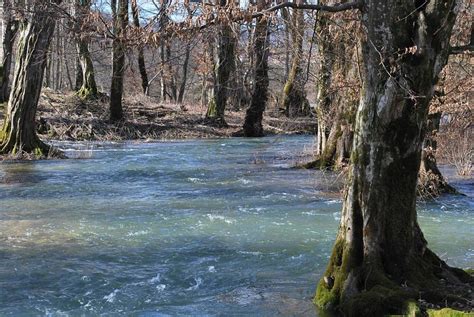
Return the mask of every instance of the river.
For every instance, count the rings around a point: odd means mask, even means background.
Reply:
[[[290,168],[305,149],[311,148],[313,138],[306,135],[255,139],[228,139],[173,141],[150,143],[57,143],[71,156],[88,157],[84,159],[56,160],[0,164],[0,315],[34,315],[67,316],[104,314],[108,316],[123,314],[139,316],[290,316],[316,316],[317,312],[311,303],[317,281],[325,269],[338,226],[342,201],[330,191],[337,187],[338,175]],[[420,222],[430,247],[450,264],[465,268],[474,267],[474,191],[472,181],[454,178],[454,185],[469,195],[465,197],[447,196],[432,202],[418,204]]]

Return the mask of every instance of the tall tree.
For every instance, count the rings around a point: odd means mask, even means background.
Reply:
[[[3,0],[3,18],[4,32],[2,40],[3,48],[2,54],[3,58],[0,65],[0,103],[7,102],[9,95],[9,81],[12,61],[13,47],[15,36],[17,31],[18,23],[15,17],[15,13],[12,5],[14,0]]]
[[[16,62],[11,94],[8,103],[6,115],[0,137],[0,154],[15,154],[21,152],[32,153],[39,157],[49,155],[50,147],[41,141],[38,137],[35,130],[35,117],[42,84],[47,54],[55,26],[57,11],[52,4],[60,4],[62,0],[36,0],[26,3],[27,8],[23,11],[22,18],[19,22],[19,29],[18,50],[15,57]]]
[[[76,29],[76,47],[78,55],[78,60],[80,67],[79,67],[81,79],[76,81],[76,85],[80,83],[77,92],[78,96],[83,99],[95,99],[98,95],[97,85],[96,85],[94,69],[90,52],[89,47],[90,40],[87,35],[84,35],[85,32],[80,32],[85,28],[84,21],[85,17],[90,13],[91,0],[75,0],[75,12],[77,24]]]
[[[268,58],[269,20],[265,15],[261,17],[257,18],[254,34],[254,48],[255,60],[254,58],[255,67],[254,84],[249,108],[247,109],[243,127],[244,135],[247,137],[260,137],[264,135],[262,121],[268,97],[268,87],[269,83],[268,70]],[[259,0],[257,4],[258,11],[261,11],[265,8],[266,0]]]
[[[217,58],[215,74],[215,79],[213,91],[213,95],[210,97],[206,117],[209,120],[213,123],[224,126],[227,126],[224,116],[227,100],[227,92],[230,81],[230,75],[235,63],[235,40],[230,21],[219,26],[218,42],[217,49]],[[231,1],[219,0],[219,5],[223,7],[234,4]]]
[[[291,66],[283,90],[281,100],[281,107],[287,116],[294,117],[309,114],[309,105],[304,88],[305,84],[303,69],[303,45],[305,25],[303,10],[294,10],[292,14],[290,14],[290,28],[293,46],[291,61]]]
[[[406,303],[411,300],[415,306],[419,298],[429,301],[434,297],[447,299],[445,304],[451,304],[447,292],[467,290],[465,282],[473,280],[467,273],[450,267],[429,249],[417,221],[416,204],[416,186],[421,157],[421,152],[429,105],[438,76],[447,61],[450,48],[449,41],[456,16],[456,0],[426,2],[386,0],[366,0],[361,8],[363,25],[367,31],[363,36],[364,82],[356,118],[354,144],[352,151],[349,181],[345,194],[341,222],[327,270],[318,285],[315,301],[319,307],[337,309],[350,316],[376,316],[405,313]]]
[[[112,75],[110,99],[110,121],[119,121],[123,119],[123,109],[122,104],[123,88],[125,65],[125,55],[124,38],[125,32],[128,22],[128,0],[112,0],[111,4],[113,16],[113,21],[114,25],[113,29],[114,37],[112,47]]]
[[[144,51],[143,46],[139,46],[138,49],[138,66],[141,78],[143,92],[146,94],[148,90],[148,76],[145,63]],[[132,11],[133,23],[136,28],[140,28],[139,11],[137,0],[131,0],[131,7]]]

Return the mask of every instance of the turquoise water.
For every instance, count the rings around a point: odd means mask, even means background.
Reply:
[[[337,228],[341,204],[336,195],[327,192],[336,187],[336,175],[289,168],[304,149],[311,147],[312,137],[296,136],[255,139],[225,139],[152,143],[94,144],[87,145],[59,143],[72,156],[91,157],[87,159],[0,164],[0,315],[115,315],[119,313],[138,316],[215,316],[244,315],[267,316],[316,316],[317,312],[311,302],[317,280],[324,270]],[[421,224],[431,247],[453,266],[474,267],[474,194],[472,182],[458,181],[454,183],[471,196],[462,198],[449,196],[435,202],[419,204]]]

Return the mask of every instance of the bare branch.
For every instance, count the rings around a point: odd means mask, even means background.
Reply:
[[[311,10],[331,12],[338,12],[362,8],[363,2],[361,1],[355,1],[353,2],[337,4],[332,6],[316,4],[309,4],[303,3],[299,4],[294,2],[284,2],[264,10],[256,13],[252,14],[252,18],[257,18],[262,16],[267,13],[279,10],[285,8],[302,9],[307,10]]]

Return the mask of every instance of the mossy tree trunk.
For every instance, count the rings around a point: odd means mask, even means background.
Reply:
[[[112,76],[110,98],[110,120],[113,122],[123,120],[123,109],[122,104],[123,88],[125,65],[125,49],[123,44],[125,29],[128,23],[128,0],[118,0],[118,7],[117,4],[117,0],[113,0],[111,4],[112,8],[114,24],[114,37],[112,47]]]
[[[4,28],[4,32],[2,41],[3,47],[3,59],[0,65],[0,103],[8,101],[9,93],[9,83],[12,60],[13,48],[16,32],[17,34],[18,22],[14,17],[12,5],[12,0],[4,0],[3,7]]]
[[[292,38],[293,48],[291,63],[291,67],[283,89],[281,100],[281,108],[285,113],[289,117],[305,116],[309,114],[309,105],[305,91],[305,81],[303,71],[303,45],[305,24],[304,21],[304,10],[294,10],[290,17],[290,29]]]
[[[316,159],[308,164],[308,167],[325,168],[331,168],[336,169],[348,163],[353,137],[353,126],[360,82],[356,72],[358,61],[356,34],[357,24],[349,26],[344,26],[348,18],[347,13],[332,14],[319,12],[316,28],[319,68],[319,73],[316,90],[316,118],[318,126],[317,137]],[[328,5],[335,5],[336,1],[327,0],[320,3]]]
[[[44,143],[37,137],[35,119],[38,102],[40,96],[47,54],[55,26],[57,12],[52,6],[50,1],[38,0],[32,3],[24,17],[19,23],[19,31],[18,48],[15,59],[16,63],[11,93],[8,103],[5,120],[0,136],[0,154],[7,154],[30,153],[38,157],[43,157],[50,154],[50,147]],[[60,4],[61,0],[55,0],[54,4]]]
[[[148,90],[149,81],[148,80],[148,74],[147,74],[145,61],[144,52],[143,46],[139,46],[138,49],[138,56],[137,60],[138,62],[138,66],[142,83],[142,85],[143,93],[146,94]],[[137,0],[132,0],[131,2],[131,6],[133,21],[134,26],[138,28],[140,27],[139,13],[139,9],[138,5]]]
[[[89,44],[90,40],[83,33],[85,27],[84,23],[84,19],[90,12],[90,7],[91,3],[90,0],[75,0],[76,33],[76,48],[78,56],[78,62],[80,66],[78,69],[79,71],[77,75],[82,78],[76,80],[77,95],[82,99],[94,99],[98,97],[98,92],[94,73],[94,69],[91,56],[89,49]]]
[[[405,304],[411,300],[434,301],[427,295],[435,293],[446,299],[443,304],[452,304],[453,297],[445,296],[450,289],[469,290],[464,283],[473,279],[463,271],[451,268],[429,249],[417,221],[416,204],[416,186],[428,109],[438,75],[448,60],[449,40],[456,15],[455,1],[429,1],[418,7],[416,2],[403,2],[392,0],[367,0],[362,9],[362,22],[366,30],[362,46],[364,65],[363,73],[364,83],[356,118],[354,146],[352,150],[349,182],[345,194],[340,227],[327,269],[317,288],[315,302],[319,307],[336,309],[348,316],[378,316],[404,313]],[[406,53],[415,46],[416,53]],[[463,301],[462,295],[454,300]]]
[[[254,85],[249,108],[247,109],[243,128],[244,136],[249,137],[260,137],[264,135],[262,121],[268,97],[268,88],[269,84],[268,69],[268,54],[269,22],[267,18],[264,16],[257,19],[254,34],[255,73],[254,80]],[[265,1],[259,1],[257,5],[259,10],[263,10],[265,7]]]
[[[234,68],[235,62],[235,40],[231,24],[223,24],[219,26],[219,30],[217,48],[217,59],[215,67],[215,79],[213,91],[213,94],[209,96],[209,102],[206,117],[211,123],[223,126],[227,125],[224,117],[228,94],[227,93],[228,87],[230,83],[230,76],[231,72]],[[220,0],[220,6],[224,7],[228,4],[226,0]]]

